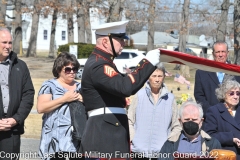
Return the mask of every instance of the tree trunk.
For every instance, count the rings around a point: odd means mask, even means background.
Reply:
[[[181,26],[179,38],[179,51],[182,52],[186,52],[186,40],[187,42],[186,36],[188,33],[188,26],[189,10],[190,0],[184,0],[183,10],[182,13],[181,22]],[[182,65],[181,66],[181,74],[185,77],[190,77],[189,68],[188,66]]]
[[[32,22],[31,33],[29,41],[29,45],[27,50],[26,57],[27,57],[31,56],[36,57],[37,53],[36,54],[37,50],[37,42],[38,28],[39,18],[39,14],[36,13],[32,15]]]
[[[219,23],[217,30],[217,34],[216,39],[217,41],[222,40],[220,41],[225,41],[225,37],[227,33],[227,26],[228,16],[228,12],[230,4],[229,0],[224,0],[221,6],[221,15]]]
[[[234,5],[234,20],[233,18],[234,22],[234,53],[236,58],[235,60],[235,64],[236,64],[240,65],[240,44],[239,46],[240,40],[240,2],[239,0],[235,0]]]
[[[108,0],[109,8],[109,15],[107,19],[107,22],[113,22],[120,21],[121,19],[121,10],[122,12],[121,5],[121,0]]]
[[[72,0],[68,0],[70,1],[67,1],[67,9],[68,7],[67,13],[68,31],[68,43],[70,43],[74,42],[74,33],[73,18],[73,11]]]
[[[29,45],[27,50],[26,57],[32,56],[34,57],[38,54],[36,53],[37,51],[37,39],[38,31],[39,17],[41,10],[40,11],[38,4],[39,6],[39,4],[38,0],[35,0],[34,3],[34,12],[32,16],[32,20],[31,33],[29,41]]]
[[[56,57],[55,52],[56,47],[55,44],[56,46],[55,41],[55,37],[56,27],[57,21],[58,9],[57,7],[55,8],[54,9],[52,23],[51,30],[50,41],[49,56],[47,57],[54,58]]]
[[[13,22],[13,27],[14,25],[13,29],[14,33],[12,34],[14,34],[13,47],[13,51],[18,54],[23,51],[19,49],[22,49],[21,42],[22,44],[22,17],[21,8],[22,0],[15,0],[15,20]]]
[[[0,3],[0,27],[6,27],[5,20],[6,12],[6,8],[7,0],[3,1],[5,0],[1,0]]]
[[[83,43],[85,43],[85,16],[86,14],[84,10],[85,6],[85,0],[77,0],[78,8],[77,12],[77,16],[78,32],[78,42]]]
[[[85,20],[85,26],[87,39],[87,43],[90,44],[92,43],[92,33],[90,20],[89,5],[88,3],[87,5],[87,13],[84,15],[86,15]]]
[[[155,32],[154,28],[155,14],[155,0],[150,0],[150,2],[148,12],[148,38],[147,51],[149,51],[153,49],[154,47],[154,32]]]

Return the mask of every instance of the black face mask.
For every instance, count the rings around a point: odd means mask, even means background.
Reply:
[[[189,122],[184,122],[183,125],[183,130],[189,135],[194,135],[199,131],[199,127],[198,123],[196,123],[192,121],[187,121]]]

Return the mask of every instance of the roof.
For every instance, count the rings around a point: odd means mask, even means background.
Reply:
[[[178,44],[179,42],[179,38],[174,38],[169,34],[171,33],[163,32],[155,32],[154,35],[154,45],[160,45],[165,44],[174,43]],[[134,44],[141,45],[146,45],[147,43],[147,38],[148,32],[146,31],[142,31],[131,35],[130,37],[133,39],[134,43]],[[189,35],[187,39],[188,39],[188,43],[199,45],[199,36],[193,35]]]

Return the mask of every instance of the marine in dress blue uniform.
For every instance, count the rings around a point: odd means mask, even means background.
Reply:
[[[125,158],[130,152],[130,144],[128,120],[125,108],[126,104],[125,97],[128,97],[136,93],[144,84],[151,74],[156,69],[155,65],[159,62],[160,51],[158,49],[150,51],[145,58],[141,60],[135,70],[130,74],[122,75],[117,69],[114,63],[113,64],[114,57],[118,56],[123,48],[124,44],[124,39],[128,39],[125,32],[127,21],[106,23],[96,27],[96,31],[97,41],[95,49],[89,57],[85,65],[81,85],[83,99],[89,116],[82,138],[81,151],[87,156],[103,158],[103,156],[107,156],[109,158]]]

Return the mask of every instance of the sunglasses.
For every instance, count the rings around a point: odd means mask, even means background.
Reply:
[[[78,72],[78,68],[76,67],[70,68],[72,67],[65,67],[64,71],[65,71],[66,74],[70,74],[71,72],[72,71],[74,72],[72,73],[77,73]]]
[[[235,95],[240,96],[240,92],[239,91],[233,92],[235,91],[232,91],[227,94],[230,96],[231,96]]]

